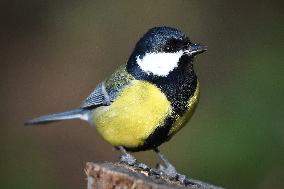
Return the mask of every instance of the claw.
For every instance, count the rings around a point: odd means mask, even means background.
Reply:
[[[118,148],[122,153],[121,157],[120,158],[120,162],[126,163],[127,164],[131,166],[134,166],[144,170],[148,170],[151,168],[149,167],[145,164],[137,162],[137,159],[135,157],[128,153],[127,152],[122,146],[119,146]]]
[[[138,167],[144,170],[149,170],[150,168],[150,167],[143,163],[138,163],[137,166]]]
[[[160,153],[158,149],[154,149],[155,153],[156,152],[160,158],[164,163],[164,165],[160,165],[159,163],[158,170],[162,171],[165,175],[166,175],[172,178],[175,178],[179,175],[174,166],[166,159],[164,155]]]
[[[117,148],[121,151],[122,155],[120,157],[120,161],[129,165],[134,165],[137,161],[135,157],[128,153],[126,151],[122,146],[120,146]]]
[[[124,154],[120,157],[120,161],[129,165],[134,165],[137,161],[134,157],[129,154]]]
[[[193,179],[188,178],[184,175],[181,174],[177,172],[174,166],[166,159],[164,155],[160,153],[158,149],[154,149],[154,150],[158,155],[160,158],[164,163],[164,165],[158,165],[158,170],[162,171],[163,173],[169,177],[177,180],[181,183],[185,185],[202,185]]]

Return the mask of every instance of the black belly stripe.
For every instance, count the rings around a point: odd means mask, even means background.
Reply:
[[[168,116],[165,121],[163,125],[156,128],[154,132],[144,141],[143,145],[140,146],[135,148],[125,148],[129,151],[135,152],[136,151],[143,151],[153,149],[156,147],[160,146],[161,144],[167,140],[167,136],[175,120],[175,118],[171,116]]]

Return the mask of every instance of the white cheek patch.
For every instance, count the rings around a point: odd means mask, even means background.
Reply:
[[[151,73],[158,76],[166,76],[173,70],[178,66],[178,62],[180,58],[183,54],[183,51],[177,51],[179,52],[171,53],[166,53],[162,52],[158,53],[146,53],[146,54],[141,60],[139,56],[136,57],[136,59],[137,63],[142,70],[148,74],[152,74]]]

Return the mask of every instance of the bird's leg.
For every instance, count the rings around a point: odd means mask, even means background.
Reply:
[[[164,165],[159,165],[158,169],[168,176],[172,178],[176,178],[178,180],[182,183],[186,185],[199,185],[201,184],[197,182],[193,179],[188,178],[184,175],[181,174],[177,172],[175,168],[163,154],[161,153],[160,152],[158,148],[155,148],[154,150],[158,155],[162,161],[163,161]]]
[[[116,147],[119,149],[121,153],[120,160],[120,161],[125,163],[129,165],[134,165],[137,161],[135,157],[128,153],[127,152],[124,147],[120,146]]]
[[[162,153],[161,154],[158,148],[155,148],[154,150],[162,161],[163,161],[164,165],[159,165],[158,169],[165,173],[167,175],[171,177],[176,177],[178,173],[177,172],[175,168],[165,157]]]
[[[145,170],[150,169],[146,164],[137,162],[137,159],[135,157],[128,153],[127,152],[124,147],[120,146],[116,147],[121,151],[122,155],[120,157],[120,161],[127,164],[131,166],[135,166],[137,167]]]

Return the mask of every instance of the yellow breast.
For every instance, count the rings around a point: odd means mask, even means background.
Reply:
[[[93,123],[95,124],[98,131],[106,141],[115,146],[124,146],[130,148],[134,148],[143,144],[148,137],[158,126],[163,124],[164,119],[171,113],[171,106],[165,95],[154,85],[145,81],[133,80],[130,85],[123,89],[122,93],[117,97],[113,103],[109,106],[98,107],[94,112],[93,117]]]

